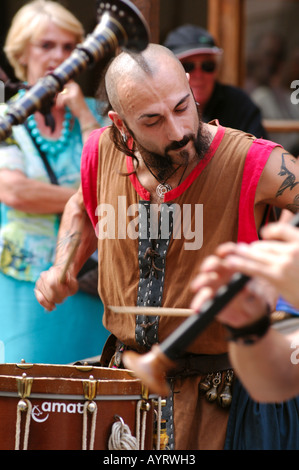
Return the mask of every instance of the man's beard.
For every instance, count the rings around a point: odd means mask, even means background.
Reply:
[[[203,124],[198,110],[199,123],[198,130],[196,135],[192,134],[185,135],[181,141],[174,141],[165,148],[164,154],[158,154],[150,151],[145,148],[135,139],[134,140],[135,145],[145,163],[155,174],[158,180],[162,182],[167,180],[168,177],[174,172],[174,165],[188,166],[189,161],[189,151],[185,149],[178,153],[180,157],[175,163],[168,152],[177,151],[184,148],[190,141],[194,143],[193,144],[196,154],[194,158],[194,161],[198,162],[203,159],[209,147],[209,141],[206,134],[203,131]],[[134,137],[128,128],[133,138]]]

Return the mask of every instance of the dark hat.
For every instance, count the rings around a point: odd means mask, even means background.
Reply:
[[[187,24],[177,28],[169,33],[166,38],[164,45],[168,48],[180,59],[187,57],[194,54],[205,53],[211,53],[218,54],[222,53],[222,49],[218,48],[212,36],[204,29],[194,25]]]

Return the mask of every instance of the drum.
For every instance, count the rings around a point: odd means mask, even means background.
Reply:
[[[149,395],[139,379],[134,378],[130,371],[85,365],[66,365],[28,364],[23,362],[19,364],[0,364],[0,450],[127,450],[152,450],[154,431],[160,413],[161,405],[159,397]]]

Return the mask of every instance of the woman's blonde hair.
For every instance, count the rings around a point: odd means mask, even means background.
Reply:
[[[75,35],[76,44],[82,42],[84,35],[84,30],[82,25],[78,19],[68,10],[60,4],[54,1],[48,0],[34,0],[21,8],[14,17],[5,42],[4,50],[10,63],[14,69],[16,77],[24,81],[26,80],[27,70],[26,65],[22,64],[20,60],[31,40],[39,35],[47,25],[51,21],[58,27]]]

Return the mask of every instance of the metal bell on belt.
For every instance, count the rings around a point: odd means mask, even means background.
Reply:
[[[217,399],[218,395],[218,394],[217,390],[221,382],[221,372],[217,372],[214,377],[212,381],[212,385],[211,389],[206,392],[206,397],[209,402],[213,402]]]
[[[200,390],[207,392],[211,388],[212,384],[213,373],[209,373],[206,377],[203,378],[199,385]]]
[[[226,373],[224,385],[222,390],[218,397],[218,401],[221,407],[226,408],[230,406],[232,399],[232,394],[231,389],[233,377],[233,371],[229,369]]]

